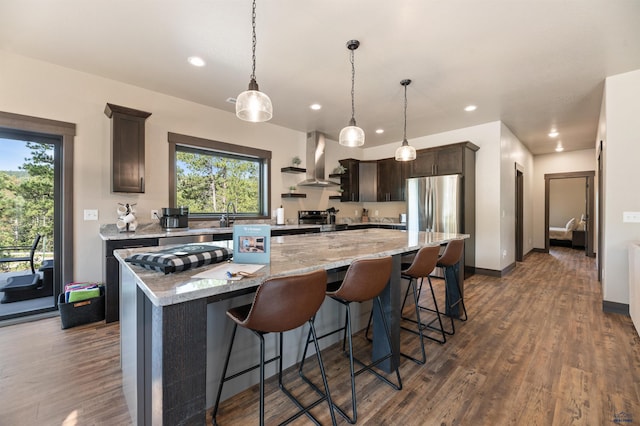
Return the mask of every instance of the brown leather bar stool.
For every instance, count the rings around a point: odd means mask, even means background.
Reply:
[[[258,287],[252,304],[245,305],[230,309],[225,313],[234,323],[231,339],[213,411],[213,423],[217,425],[216,417],[224,383],[250,371],[260,368],[260,426],[264,425],[264,365],[278,359],[278,386],[300,410],[280,424],[289,423],[303,414],[307,415],[316,425],[320,424],[308,410],[327,400],[333,425],[337,424],[314,326],[313,319],[324,300],[327,282],[327,271],[319,270],[305,274],[268,279]],[[283,332],[303,326],[306,321],[310,324],[309,338],[314,344],[324,386],[324,392],[313,386],[322,397],[305,407],[286,389],[282,382],[282,366]],[[260,363],[227,377],[227,370],[238,325],[253,332],[260,339]],[[264,335],[270,333],[279,333],[279,354],[269,360],[265,360],[265,344]]]
[[[422,322],[420,314],[421,307],[419,301],[419,295],[425,278],[428,280],[435,308],[437,311],[437,302],[429,276],[435,268],[438,261],[440,246],[432,246],[428,247],[422,247],[416,254],[411,263],[402,263],[401,279],[409,280],[409,284],[406,290],[401,310],[403,313],[410,290],[412,292],[414,301],[415,313],[415,319],[402,315],[401,318],[416,324],[416,329],[412,329],[401,325],[401,328],[420,336],[421,360],[401,352],[401,355],[413,361],[418,364],[425,364],[426,358],[423,338],[427,338],[442,343],[447,340],[444,335],[441,340],[422,332],[428,328],[439,332],[443,329],[441,318],[439,312],[431,322],[426,324]],[[365,335],[368,336],[369,331],[372,320],[373,311],[370,315]],[[437,328],[430,325],[437,320],[441,326]]]
[[[448,242],[443,253],[438,259],[436,266],[443,268],[445,284],[445,307],[446,309],[444,314],[450,318],[451,326],[451,331],[442,328],[443,334],[451,335],[455,334],[454,317],[462,321],[467,321],[467,313],[461,289],[458,280],[460,264],[464,250],[464,240],[460,239]],[[460,312],[460,307],[462,307],[463,317]]]
[[[388,359],[392,359],[392,346],[389,328],[379,295],[387,285],[391,274],[392,258],[388,257],[356,260],[349,267],[344,278],[337,289],[329,288],[326,294],[338,302],[345,306],[346,314],[345,326],[318,337],[320,339],[344,331],[342,350],[345,351],[345,343],[348,342],[348,352],[350,368],[352,407],[353,417],[349,417],[346,412],[334,403],[334,407],[351,425],[357,421],[357,405],[355,383],[355,377],[365,371],[369,371],[396,390],[400,390],[402,386],[398,365],[393,365],[397,379],[397,384],[393,383],[372,368]],[[381,316],[389,348],[389,353],[367,365],[353,357],[352,322],[350,304],[354,302],[364,302],[372,299]],[[299,375],[318,392],[322,393],[303,373],[304,361],[309,344],[312,340],[308,338],[299,368]],[[358,370],[354,370],[354,361],[363,367]]]

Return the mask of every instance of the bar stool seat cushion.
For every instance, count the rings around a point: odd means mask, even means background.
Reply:
[[[299,327],[306,323],[320,307],[324,299],[325,287],[314,285],[304,285],[305,281],[301,281],[300,277],[292,276],[274,279],[259,287],[255,295],[253,304],[233,308],[227,311],[227,316],[240,326],[263,333],[288,331]],[[290,300],[293,296],[296,303],[281,303],[286,300]],[[321,276],[327,277],[323,270],[314,275]],[[292,288],[298,287],[299,291],[293,291]]]

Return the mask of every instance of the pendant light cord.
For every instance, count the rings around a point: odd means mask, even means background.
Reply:
[[[256,34],[256,2],[257,1],[253,0],[252,11],[252,72],[251,77],[250,75],[251,80],[255,80],[256,56],[255,51],[256,53],[256,45],[257,41]]]
[[[403,141],[406,141],[406,136],[407,116],[407,85],[404,85],[404,131],[403,136],[404,134]]]
[[[354,99],[355,93],[354,89],[355,81],[355,74],[354,55],[354,51],[352,48],[350,51],[350,60],[352,68],[351,90],[351,98],[352,116],[351,120],[355,122],[355,103]]]

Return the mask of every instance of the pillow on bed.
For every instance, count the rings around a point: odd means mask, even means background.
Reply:
[[[565,229],[568,231],[570,231],[574,230],[576,223],[575,218],[571,218],[567,223],[565,227]]]

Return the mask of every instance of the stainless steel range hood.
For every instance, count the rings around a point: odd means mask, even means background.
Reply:
[[[339,183],[325,179],[325,135],[318,131],[315,131],[307,133],[306,157],[307,179],[299,183],[298,186],[303,186],[326,187],[339,185]]]

